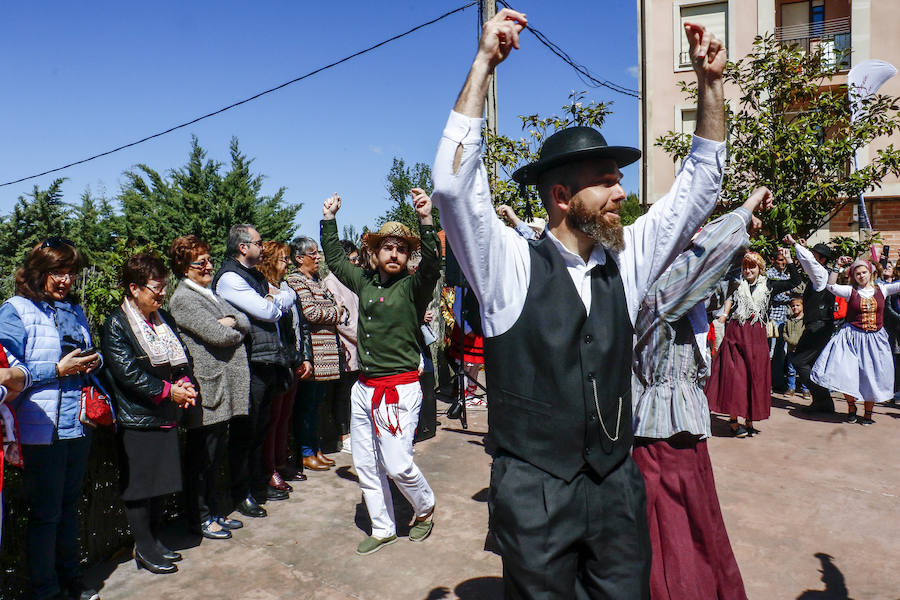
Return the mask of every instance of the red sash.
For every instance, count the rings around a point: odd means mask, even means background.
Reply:
[[[396,436],[401,430],[399,420],[399,396],[396,386],[418,382],[418,371],[408,371],[400,374],[370,378],[360,374],[359,381],[365,386],[374,388],[372,399],[372,417],[376,435],[380,435],[378,424],[380,417],[377,412],[383,400],[387,411],[387,422],[382,421],[382,425],[388,429],[392,435]],[[391,415],[395,417],[396,423],[391,422]]]

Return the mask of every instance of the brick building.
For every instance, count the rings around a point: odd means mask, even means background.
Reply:
[[[676,166],[666,153],[652,143],[669,130],[692,132],[696,118],[696,106],[686,104],[677,82],[690,79],[688,49],[682,26],[683,21],[701,22],[726,42],[731,59],[749,54],[755,36],[773,33],[781,40],[807,48],[823,47],[827,51],[840,52],[849,49],[850,53],[834,83],[845,84],[847,71],[854,65],[872,58],[882,59],[900,68],[900,37],[896,32],[900,17],[900,0],[638,0],[639,48],[641,95],[640,137],[643,154],[641,164],[641,198],[651,204],[666,192],[674,179]],[[872,225],[894,252],[900,247],[900,179],[887,178],[880,189],[866,194],[867,208]],[[848,206],[838,213],[824,229],[816,234],[816,239],[828,239],[834,235],[859,235],[854,206]],[[859,153],[860,166],[867,165],[871,151],[889,144],[900,147],[900,134],[881,140]],[[880,93],[900,96],[900,78],[899,74],[885,84]],[[735,90],[726,88],[726,95],[733,98]]]

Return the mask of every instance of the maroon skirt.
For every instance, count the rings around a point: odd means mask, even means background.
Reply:
[[[705,388],[711,412],[741,417],[753,421],[759,421],[769,418],[771,406],[771,374],[768,345],[764,325],[760,323],[740,325],[737,321],[730,321],[727,325],[722,343],[713,361],[710,376]]]
[[[635,444],[633,456],[645,479],[649,528],[653,555],[651,565],[650,588],[652,600],[696,600],[700,599],[743,600],[747,598],[738,566],[735,559],[722,517],[706,442],[702,441],[677,448],[664,439],[645,445]]]

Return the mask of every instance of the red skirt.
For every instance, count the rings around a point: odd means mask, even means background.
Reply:
[[[711,411],[722,414],[732,415],[755,421],[769,419],[771,406],[771,374],[768,345],[764,326],[760,323],[740,325],[737,321],[731,321],[727,324],[722,344],[713,361],[710,376],[705,388]]]
[[[476,364],[484,364],[483,338],[477,335],[473,332],[469,332],[463,336],[463,358],[464,362]],[[455,323],[451,333],[450,342],[448,349],[448,353],[451,359],[455,361],[459,361],[460,347],[460,332],[458,327]]]
[[[650,588],[652,600],[746,600],[747,596],[723,521],[706,442],[701,441],[687,447],[674,447],[665,439],[645,445],[635,444],[633,456],[644,477],[647,497],[647,512],[652,549]]]

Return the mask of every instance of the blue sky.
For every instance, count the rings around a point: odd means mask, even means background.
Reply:
[[[0,124],[0,179],[6,181],[65,164],[162,130],[284,82],[466,4],[465,0],[308,2],[238,2],[229,0],[180,2],[69,2],[57,1],[7,3],[4,9],[5,32],[0,38]],[[345,198],[339,224],[368,225],[389,206],[384,182],[395,155],[409,163],[432,161],[441,130],[474,56],[479,28],[474,6],[408,37],[263,98],[164,137],[62,172],[66,200],[74,203],[88,186],[94,194],[117,195],[124,171],[142,162],[162,172],[185,163],[193,133],[213,159],[227,161],[229,139],[237,135],[244,151],[255,159],[254,170],[266,175],[265,193],[286,186],[288,201],[304,203],[297,221],[302,232],[316,233],[323,199],[335,191]],[[637,34],[635,1],[521,0],[509,3],[528,14],[530,22],[597,75],[636,89]],[[529,34],[523,34],[521,49],[499,68],[500,132],[517,137],[521,130],[517,114],[558,114],[571,90],[588,90],[588,100],[615,101],[603,132],[610,144],[638,145],[638,100],[602,89],[587,89],[573,70]],[[0,188],[0,214],[8,213],[19,195],[49,184],[53,176]],[[625,168],[625,190],[638,191],[637,167]]]

